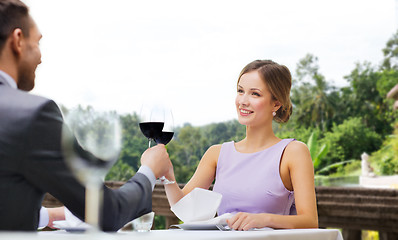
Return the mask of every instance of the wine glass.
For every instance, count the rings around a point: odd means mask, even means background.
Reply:
[[[141,108],[140,115],[140,124],[139,122],[140,129],[144,136],[148,138],[148,148],[150,148],[152,139],[153,140],[155,140],[155,138],[159,138],[161,136],[162,130],[164,126],[164,117],[165,119],[164,111],[163,107],[161,105],[150,103],[144,103]]]
[[[94,109],[89,107],[85,109],[79,107],[68,112],[65,117],[65,123],[63,127],[62,138],[62,149],[68,166],[77,178],[86,188],[86,222],[92,226],[91,232],[99,232],[99,213],[102,203],[102,186],[105,175],[118,158],[121,148],[121,126],[119,116],[114,112],[104,112],[94,111]]]
[[[161,144],[167,145],[172,139],[174,135],[174,122],[172,113],[171,109],[167,107],[163,107],[164,123],[163,128],[160,134],[157,135],[154,140],[155,140],[156,143]]]
[[[165,107],[159,104],[152,104],[146,103],[142,105],[140,115],[140,124],[139,122],[140,129],[143,135],[147,137],[149,142],[148,146],[149,148],[151,144],[151,140],[153,140],[157,143],[166,145],[170,142],[174,134],[173,124],[173,117],[171,109]],[[159,179],[158,183],[169,184],[175,183],[175,181],[170,181],[163,176]]]

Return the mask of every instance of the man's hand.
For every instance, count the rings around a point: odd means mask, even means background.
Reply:
[[[172,168],[172,164],[169,158],[169,156],[164,145],[163,144],[160,144],[148,149],[142,154],[141,159],[141,165],[145,165],[151,168],[156,178],[158,178],[165,175],[170,171],[170,168]]]

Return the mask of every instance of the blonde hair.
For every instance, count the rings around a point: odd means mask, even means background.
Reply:
[[[254,71],[258,71],[260,76],[268,88],[271,94],[272,99],[281,102],[281,107],[277,111],[273,119],[277,122],[284,123],[288,121],[293,109],[292,104],[290,98],[290,92],[292,81],[291,73],[287,67],[274,62],[270,60],[255,60],[244,67],[241,72],[238,79],[238,83],[239,83],[241,76],[246,73]]]

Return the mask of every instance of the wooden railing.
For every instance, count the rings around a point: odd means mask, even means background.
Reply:
[[[318,209],[319,223],[319,227],[325,227],[341,228],[343,232],[343,236],[345,240],[356,239],[361,239],[361,230],[370,230],[379,231],[379,240],[388,239],[398,239],[398,190],[394,189],[369,188],[353,187],[317,187],[316,192]]]
[[[392,189],[386,189],[346,187],[317,187],[316,191],[319,220],[319,226],[322,228],[338,228],[342,229],[344,240],[357,240],[361,239],[361,230],[372,230],[379,231],[379,240],[398,239],[398,190]],[[171,212],[164,189],[164,185],[156,185],[154,190],[152,199],[153,203],[153,210],[156,215],[164,216],[166,219],[166,228],[179,222],[178,218]],[[43,206],[51,207],[62,206],[62,204],[50,195],[48,193],[43,202]],[[112,188],[119,188],[124,182],[107,182],[106,185]],[[183,187],[182,183],[179,187]]]

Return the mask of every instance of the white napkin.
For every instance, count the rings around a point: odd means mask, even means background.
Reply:
[[[200,188],[196,188],[181,199],[175,204],[171,207],[171,211],[174,212],[177,217],[184,222],[205,221],[214,218],[214,217],[221,202],[222,194]]]
[[[86,229],[91,227],[90,225],[82,221],[74,215],[65,207],[64,206],[65,220],[61,221],[54,221],[53,224],[56,227],[60,229],[74,229],[72,228]]]
[[[233,218],[232,217],[236,214],[234,213],[225,213],[221,215],[214,218],[212,218],[208,220],[203,221],[199,221],[189,222],[189,224],[194,224],[201,225],[205,224],[212,225],[219,224],[223,225],[227,225],[227,219]]]

